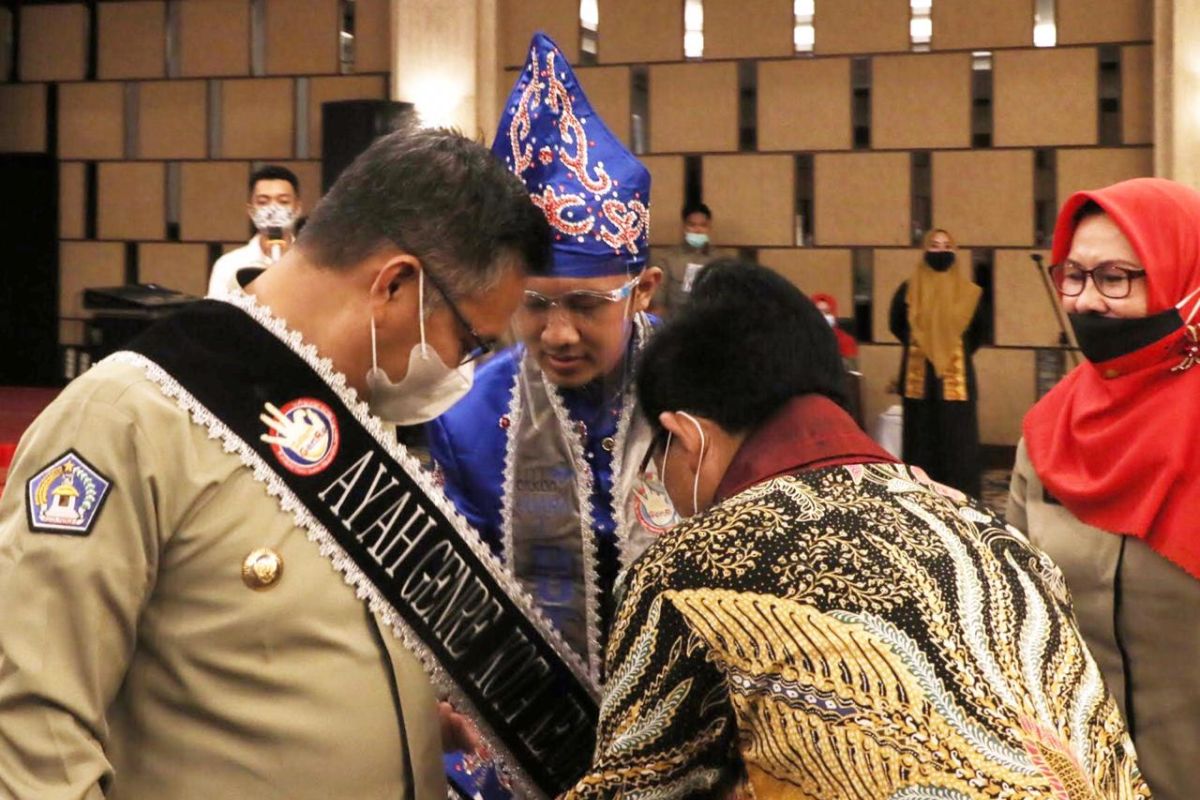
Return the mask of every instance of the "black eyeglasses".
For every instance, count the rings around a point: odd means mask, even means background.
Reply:
[[[463,366],[473,362],[493,351],[496,345],[495,340],[485,340],[475,329],[451,298],[448,292],[441,283],[426,266],[422,265],[423,272],[425,276],[441,296],[455,318],[471,339],[472,347],[467,348],[458,366]]]
[[[659,429],[654,435],[644,456],[638,471],[637,475],[645,475],[650,465],[652,459],[656,456],[658,452],[664,449],[668,440],[668,432],[664,429]]]
[[[1069,297],[1079,296],[1084,290],[1089,277],[1101,295],[1109,299],[1125,299],[1131,294],[1133,280],[1145,277],[1145,270],[1127,262],[1117,261],[1105,261],[1089,270],[1075,262],[1068,260],[1049,267],[1049,274],[1060,294]]]

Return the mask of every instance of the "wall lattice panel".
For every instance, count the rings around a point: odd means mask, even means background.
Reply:
[[[22,81],[58,81],[81,80],[86,77],[88,66],[88,43],[89,29],[87,8],[82,2],[40,5],[23,5],[20,14],[20,73]]]
[[[818,245],[908,245],[911,236],[909,207],[911,202],[910,161],[908,153],[848,153],[844,154],[818,154],[815,158],[815,181],[814,218],[815,240]]]
[[[165,30],[166,4],[157,0],[139,0],[128,2],[114,2],[110,0],[97,5],[99,27],[97,76],[103,79],[152,78],[165,77],[166,63],[166,47]]]
[[[708,193],[707,201],[720,228],[723,242],[732,245],[759,246],[786,246],[794,243],[795,220],[794,215],[794,175],[793,160],[789,156],[740,154],[736,155],[708,155],[703,160],[703,182],[716,190]]]
[[[758,66],[758,145],[760,150],[826,150],[849,149],[852,143],[850,69],[850,60],[841,58],[765,61]]]
[[[995,48],[1030,46],[1033,41],[1033,11],[1031,4],[1012,0],[937,0],[932,9],[933,34],[932,49],[983,50]]]
[[[933,226],[947,228],[960,244],[987,246],[1029,246],[1034,242],[1033,153],[1028,150],[935,151],[932,158]]]
[[[649,68],[650,96],[650,148],[652,152],[699,152],[736,151],[738,143],[738,113],[737,66],[730,62],[654,65]]]
[[[995,101],[994,108],[995,144],[999,146],[1072,145],[1090,145],[1098,143],[1098,57],[1095,48],[1046,49],[1003,51],[995,54]]]
[[[969,147],[971,139],[971,56],[966,53],[886,56],[873,59],[872,108],[872,146],[879,148],[934,148]]]
[[[826,293],[832,295],[837,302],[839,315],[845,317],[852,316],[853,307],[852,266],[851,251],[846,249],[820,248],[788,248],[784,249],[768,248],[759,251],[759,261],[786,277],[806,294]]]
[[[680,5],[670,2],[646,2],[642,0],[598,0],[600,20],[598,56],[601,63],[620,63],[666,61],[681,61],[683,57],[683,14]]]

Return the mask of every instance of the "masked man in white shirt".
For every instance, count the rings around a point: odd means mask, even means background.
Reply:
[[[280,258],[291,246],[294,238],[296,222],[303,213],[299,180],[291,170],[278,165],[267,165],[253,172],[249,182],[249,196],[246,206],[248,215],[257,232],[245,246],[229,252],[215,262],[210,278],[208,296],[215,298],[224,297],[239,289]]]

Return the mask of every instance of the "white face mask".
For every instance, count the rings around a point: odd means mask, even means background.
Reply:
[[[372,367],[366,375],[370,411],[386,422],[401,426],[422,424],[436,418],[448,410],[469,391],[473,384],[474,362],[455,368],[448,367],[434,348],[427,345],[425,333],[425,317],[423,299],[423,272],[420,272],[418,285],[420,332],[421,341],[411,349],[407,373],[400,382],[392,382],[386,372],[378,366],[375,323],[373,316],[371,321]]]
[[[700,439],[700,454],[693,484],[693,510],[691,516],[698,514],[698,490],[701,470],[703,463],[703,459],[706,454],[706,435],[698,420],[687,412],[679,411],[678,414],[687,418],[697,429]],[[665,482],[667,464],[672,438],[672,434],[668,431],[668,437],[663,459],[661,474]]]
[[[294,226],[296,217],[294,208],[275,203],[271,203],[266,205],[256,206],[251,213],[252,223],[259,232],[265,233],[272,228],[276,228],[286,233],[290,233]]]

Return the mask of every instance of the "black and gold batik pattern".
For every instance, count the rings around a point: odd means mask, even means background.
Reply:
[[[1125,725],[1076,629],[1062,575],[1024,536],[972,501],[904,466],[875,464],[830,468],[763,482],[676,528],[650,548],[632,570],[607,653],[609,675],[594,766],[568,797],[655,800],[722,797],[920,800],[1148,798]]]

